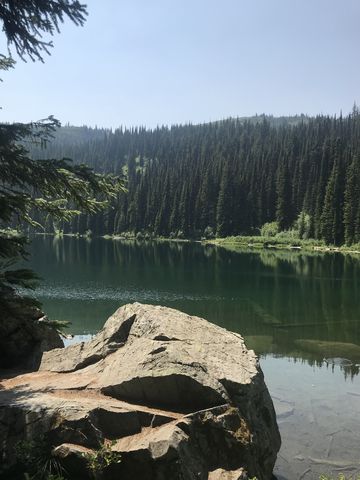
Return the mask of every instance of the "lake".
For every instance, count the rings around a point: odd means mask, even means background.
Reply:
[[[77,339],[85,339],[99,330],[107,319],[119,306],[133,301],[164,305],[203,317],[212,322],[243,335],[247,345],[259,355],[266,383],[273,398],[282,439],[282,446],[274,472],[279,479],[318,479],[320,474],[360,474],[360,257],[331,253],[304,253],[296,251],[252,250],[231,251],[213,246],[182,242],[141,242],[98,239],[38,237],[31,244],[31,265],[43,279],[35,294],[41,301],[50,319],[72,321],[69,330]],[[347,358],[349,365],[335,365],[324,360],[334,357]]]

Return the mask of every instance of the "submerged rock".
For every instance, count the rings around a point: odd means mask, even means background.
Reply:
[[[339,342],[333,341],[314,340],[306,339],[299,339],[294,342],[296,346],[301,348],[301,349],[317,355],[323,359],[326,358],[340,358],[349,359],[351,363],[360,363],[360,346],[356,344],[352,343]]]
[[[91,341],[44,353],[39,372],[16,377],[2,382],[0,386],[0,437],[2,441],[2,456],[7,464],[15,463],[14,446],[19,440],[44,436],[72,478],[88,478],[89,474],[84,459],[84,451],[94,451],[106,442],[112,442],[111,450],[121,453],[121,462],[109,465],[103,472],[103,478],[138,478],[144,480],[242,478],[244,470],[261,480],[270,479],[280,444],[280,439],[273,406],[254,351],[248,351],[241,336],[209,323],[203,319],[168,308],[135,303],[120,308],[109,318],[104,327]]]

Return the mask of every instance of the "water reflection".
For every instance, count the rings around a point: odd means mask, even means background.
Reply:
[[[162,304],[204,317],[213,322],[244,335],[248,345],[261,355],[270,354],[304,360],[312,364],[322,364],[324,358],[335,357],[347,358],[354,364],[349,367],[342,366],[345,375],[357,375],[360,361],[359,281],[360,277],[360,262],[357,256],[322,253],[306,254],[297,251],[247,250],[235,252],[212,246],[185,243],[94,240],[67,238],[36,237],[32,246],[32,265],[45,280],[36,293],[51,318],[71,320],[73,333],[79,334],[96,332],[112,312],[122,304],[135,301]]]

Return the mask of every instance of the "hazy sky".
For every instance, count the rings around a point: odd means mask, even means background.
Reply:
[[[53,114],[63,123],[95,125],[110,127],[137,125],[155,126],[161,124],[206,122],[232,116],[245,116],[263,112],[275,115],[333,113],[350,111],[354,101],[360,104],[360,0],[101,0],[84,0],[88,5],[89,16],[85,26],[79,29],[69,22],[63,25],[60,35],[54,38],[54,48],[44,64],[18,61],[15,69],[2,75],[0,121],[23,121],[36,120]],[[6,51],[3,38],[0,51]]]

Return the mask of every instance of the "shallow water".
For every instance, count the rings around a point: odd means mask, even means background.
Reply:
[[[360,258],[335,254],[303,254],[299,252],[253,251],[232,252],[210,246],[175,242],[149,243],[126,242],[97,239],[90,241],[85,239],[36,237],[31,248],[31,264],[44,279],[36,293],[49,317],[58,320],[71,320],[70,332],[85,338],[99,330],[109,315],[122,304],[135,301],[165,305],[199,316],[243,335],[248,346],[258,352],[268,387],[273,398],[283,443],[274,473],[281,479],[317,479],[319,474],[360,473],[360,378],[359,374],[360,352]],[[354,364],[348,366],[329,365],[323,360],[330,357],[345,357]]]

